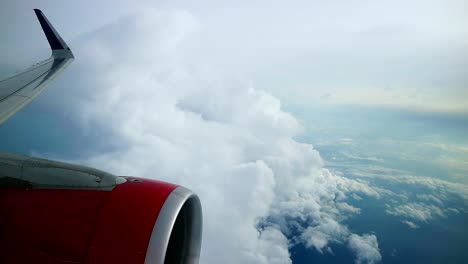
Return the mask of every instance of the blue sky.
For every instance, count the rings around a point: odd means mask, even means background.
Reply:
[[[369,207],[377,200],[380,217],[409,230],[421,230],[437,221],[466,217],[467,138],[462,131],[466,130],[466,48],[468,32],[464,28],[466,4],[461,1],[376,2],[363,0],[351,2],[294,1],[286,6],[279,2],[200,2],[195,5],[181,1],[167,2],[142,1],[130,4],[125,1],[68,3],[51,1],[2,3],[0,7],[0,29],[5,37],[1,44],[1,74],[11,73],[49,55],[47,44],[33,15],[32,8],[41,8],[69,44],[76,57],[75,61],[57,81],[33,103],[1,126],[0,135],[8,140],[1,143],[0,149],[89,165],[121,175],[135,175],[171,181],[195,190],[202,200],[205,220],[202,259],[203,263],[286,263],[307,261],[307,257],[329,258],[341,254],[350,262],[365,263],[385,262],[390,253],[385,245],[389,238],[371,225],[356,226],[352,219],[366,219]],[[452,193],[462,201],[451,210],[442,206],[452,203]],[[408,196],[412,189],[425,190],[418,197]],[[299,257],[294,252],[302,247],[307,252]],[[394,186],[404,186],[399,193]]]

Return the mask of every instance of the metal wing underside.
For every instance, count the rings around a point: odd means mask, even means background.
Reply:
[[[50,58],[34,65],[28,69],[0,81],[0,125],[29,103],[44,90],[45,90],[52,81],[73,61],[74,57],[70,49],[40,10],[35,9],[35,12],[52,49],[52,54]]]

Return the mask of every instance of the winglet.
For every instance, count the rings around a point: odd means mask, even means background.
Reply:
[[[39,21],[48,41],[52,50],[52,51],[59,50],[65,50],[70,52],[71,54],[71,51],[67,44],[66,44],[58,33],[42,12],[42,11],[38,9],[34,9],[36,15]]]
[[[40,10],[34,9],[36,14],[52,50],[51,57],[33,65],[29,68],[12,76],[6,78],[0,81],[0,125],[31,102],[37,96],[48,87],[53,80],[57,78],[74,59],[73,54],[66,44]]]

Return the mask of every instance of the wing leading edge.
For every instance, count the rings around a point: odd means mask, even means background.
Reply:
[[[45,90],[52,81],[63,72],[64,69],[73,61],[74,57],[70,49],[50,23],[42,12],[38,8],[34,10],[52,50],[52,55],[46,60],[36,64],[29,68],[21,72],[0,81],[0,125],[29,103],[44,90]]]

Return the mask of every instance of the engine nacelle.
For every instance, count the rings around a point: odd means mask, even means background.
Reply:
[[[91,168],[64,163],[9,154],[0,154],[0,263],[86,263],[90,264],[113,263],[198,263],[201,244],[202,226],[202,213],[199,199],[193,192],[183,187],[159,181],[133,177],[119,177]]]

